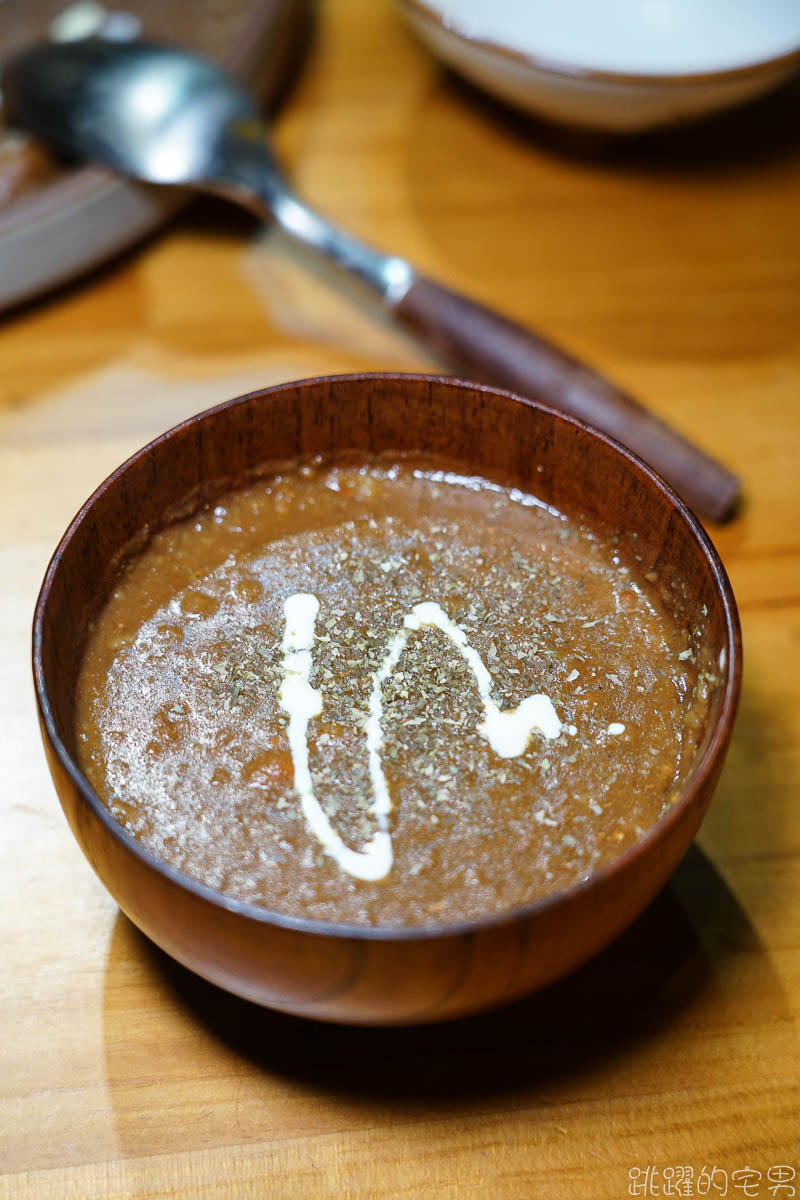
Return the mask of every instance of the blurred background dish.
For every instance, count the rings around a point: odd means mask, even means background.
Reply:
[[[441,60],[474,83],[516,107],[559,123],[612,133],[633,133],[684,122],[744,102],[781,83],[800,67],[800,4],[795,0],[609,0],[566,0],[556,5],[539,0],[397,0],[412,29]]]
[[[0,108],[0,311],[35,297],[95,267],[156,229],[187,199],[181,190],[154,189],[122,180],[108,171],[92,167],[67,168],[19,133],[4,126]],[[120,9],[82,1],[65,7],[63,0],[8,0],[0,6],[0,65],[29,43],[51,35],[63,40],[92,34],[120,38],[142,34],[180,43],[214,57],[247,82],[266,106],[276,99],[305,43],[310,9],[308,0],[228,0],[224,5],[212,0],[200,0],[192,6],[190,21],[181,0],[124,0]]]

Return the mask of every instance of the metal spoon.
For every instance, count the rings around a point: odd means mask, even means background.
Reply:
[[[180,49],[142,41],[114,42],[93,38],[80,41],[37,45],[8,64],[3,74],[3,92],[10,119],[66,156],[107,164],[122,173],[152,183],[186,186],[223,195],[274,221],[288,237],[356,280],[402,323],[462,373],[544,401],[612,435],[651,464],[702,514],[720,520],[731,514],[739,496],[739,480],[597,374],[529,330],[419,274],[405,259],[376,251],[321,216],[296,195],[270,151],[265,130],[253,102],[237,82],[210,61]]]

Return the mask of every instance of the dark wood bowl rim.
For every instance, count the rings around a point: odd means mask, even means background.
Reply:
[[[649,466],[622,445],[579,420],[567,416],[545,404],[494,387],[438,375],[395,372],[372,372],[316,377],[255,390],[205,410],[172,427],[129,457],[99,485],[76,514],[57,546],[47,569],[34,610],[32,656],[36,698],[45,733],[60,763],[82,799],[118,843],[167,880],[215,906],[259,923],[317,936],[372,941],[418,941],[469,936],[500,927],[534,919],[597,887],[617,873],[623,873],[669,832],[698,797],[719,756],[723,753],[732,731],[741,683],[742,661],[741,631],[736,604],[726,570],[702,525],[674,491]],[[467,922],[407,927],[372,927],[322,921],[276,913],[258,905],[233,899],[186,875],[154,855],[115,821],[64,745],[57,730],[45,684],[42,661],[44,620],[55,572],[74,535],[93,506],[132,465],[147,457],[157,447],[208,417],[253,400],[278,396],[288,387],[295,391],[340,383],[367,384],[382,380],[402,380],[413,386],[421,383],[498,395],[512,403],[541,410],[550,419],[576,427],[623,457],[631,470],[643,476],[676,509],[691,532],[710,569],[725,612],[726,685],[715,726],[702,753],[698,757],[678,799],[650,830],[619,856],[568,887],[521,906]]]

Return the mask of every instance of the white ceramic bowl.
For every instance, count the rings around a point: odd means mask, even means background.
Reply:
[[[412,28],[439,58],[473,82],[523,110],[568,125],[618,133],[633,133],[685,121],[744,102],[776,86],[800,68],[800,0],[497,0],[397,0]]]

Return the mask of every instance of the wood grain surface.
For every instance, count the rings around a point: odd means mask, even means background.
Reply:
[[[103,476],[151,436],[212,402],[276,381],[344,370],[431,368],[416,346],[284,257],[272,239],[220,205],[197,204],[143,250],[66,292],[5,319],[0,331],[0,660],[2,664],[0,784],[0,1196],[18,1198],[463,1197],[616,1199],[628,1195],[722,1195],[767,1197],[800,1194],[800,588],[800,154],[796,85],[752,108],[685,132],[616,147],[560,136],[509,114],[443,74],[407,34],[388,0],[330,0],[322,5],[313,53],[275,128],[279,148],[311,199],[365,236],[413,258],[427,273],[537,328],[603,371],[741,474],[748,498],[738,519],[712,532],[740,600],[745,650],[744,696],[726,771],[695,847],[638,924],[594,962],[555,988],[501,1013],[437,1028],[358,1032],[276,1016],[227,997],[170,963],[124,920],[87,866],[57,806],[36,726],[27,647],[33,603],[50,553],[72,514]]]

